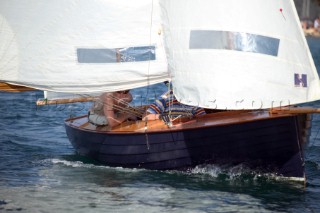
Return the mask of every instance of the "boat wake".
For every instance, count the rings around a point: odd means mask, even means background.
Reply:
[[[74,161],[58,159],[47,159],[46,162],[49,163],[56,165],[61,165],[69,167],[78,168],[98,169],[111,169],[119,171],[128,172],[145,171],[145,169],[138,169],[132,168],[134,169],[119,167],[111,167],[103,165],[97,165],[90,163],[85,163],[81,161]]]
[[[226,165],[205,164],[204,165],[200,165],[195,167],[195,168],[189,170],[188,172],[192,174],[196,174],[207,175],[216,178],[231,179],[236,179],[246,177],[256,178],[262,176],[259,171],[253,170],[244,164],[239,164],[234,166]],[[262,172],[263,176],[266,174]]]
[[[174,171],[176,170],[160,171],[169,174],[180,174],[187,175],[200,176],[208,178],[213,178],[217,180],[230,181],[269,181],[287,181],[292,179],[279,176],[273,173],[266,173],[262,171],[257,170],[253,170],[245,164],[240,164],[232,166],[228,165],[205,164],[197,166],[186,171]],[[48,159],[44,161],[49,164],[67,166],[65,167],[80,168],[93,169],[106,170],[104,169],[112,170],[120,172],[130,172],[128,173],[137,172],[156,172],[153,170],[149,170],[137,168],[133,168],[113,167],[102,165],[98,165],[91,163],[86,163],[78,160],[74,161],[61,159]],[[298,180],[292,180],[295,181],[300,181]]]
[[[60,164],[71,167],[78,168],[80,167],[85,168],[90,168],[97,167],[91,164],[86,164],[80,161],[70,161],[58,159],[49,159],[50,162],[54,164]]]
[[[292,178],[291,178],[280,176],[274,173],[268,173],[263,170],[256,169],[254,170],[245,164],[232,165],[221,165],[207,164],[203,164],[205,165],[200,165],[187,171],[189,172],[188,173],[195,175],[204,175],[215,178],[219,180],[232,181],[239,181],[237,180],[244,181],[251,181],[249,180],[256,181],[286,181],[290,180],[295,181],[301,181],[300,179]]]

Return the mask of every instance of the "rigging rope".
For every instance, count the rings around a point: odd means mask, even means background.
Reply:
[[[122,112],[129,114],[134,115],[140,118],[142,118],[142,117],[144,113],[144,109],[141,107],[142,108],[136,107],[132,107],[134,106],[129,105],[129,103],[120,98],[116,97],[112,95],[111,94],[110,98],[119,103],[117,104],[110,104],[106,102],[104,102],[102,103],[110,106],[114,109],[119,111]],[[122,105],[119,105],[120,104]]]

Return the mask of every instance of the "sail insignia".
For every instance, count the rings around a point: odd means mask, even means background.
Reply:
[[[307,79],[307,75],[305,74],[299,74],[295,73],[294,76],[294,83],[296,87],[308,87]]]

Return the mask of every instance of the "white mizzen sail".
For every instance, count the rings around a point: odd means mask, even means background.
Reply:
[[[137,0],[133,1],[123,0],[53,0],[31,0],[27,1],[11,0],[0,0],[0,81],[27,86],[43,90],[72,93],[89,93],[103,91],[115,91],[139,87],[163,81],[168,79],[166,57],[163,48],[158,4],[150,0]]]
[[[274,107],[313,101],[320,98],[319,78],[299,22],[293,0],[204,0],[200,1],[188,0],[161,0],[161,6],[166,49],[168,56],[169,69],[172,73],[174,93],[181,102],[186,104],[210,108],[229,109],[254,109]]]

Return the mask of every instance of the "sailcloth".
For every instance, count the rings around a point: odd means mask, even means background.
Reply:
[[[161,26],[158,4],[150,0],[137,0],[133,1],[123,0],[53,0],[30,0],[26,1],[12,0],[0,0],[0,81],[15,84],[36,88],[42,90],[69,93],[89,93],[105,91],[115,91],[139,87],[163,81],[168,79],[167,63],[162,41]]]
[[[255,109],[275,107],[314,101],[320,98],[319,78],[301,27],[293,0],[203,0],[199,1],[189,0],[160,0],[165,43],[168,59],[169,69],[172,74],[174,92],[178,100],[186,104],[216,109]]]

